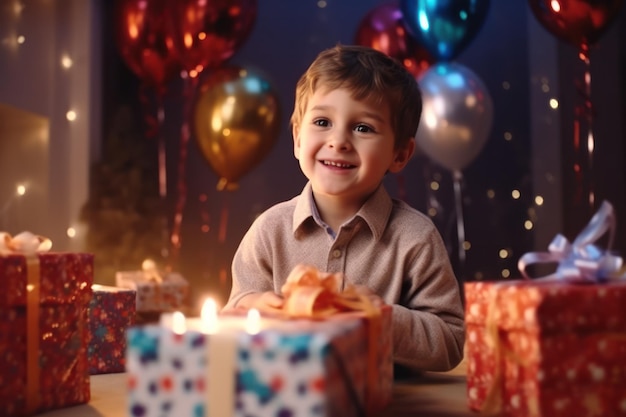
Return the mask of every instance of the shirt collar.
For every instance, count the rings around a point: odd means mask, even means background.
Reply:
[[[382,237],[393,207],[392,200],[382,183],[368,200],[364,203],[355,216],[363,219],[370,229],[376,242]],[[314,202],[311,183],[307,182],[295,207],[293,219],[293,232],[295,233],[307,219],[314,218],[313,208],[315,203]]]

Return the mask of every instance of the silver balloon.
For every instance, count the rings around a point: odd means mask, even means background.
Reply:
[[[451,171],[460,171],[470,164],[481,151],[488,138],[493,123],[493,103],[488,91],[478,76],[465,66],[457,63],[440,63],[433,66],[423,73],[418,82],[422,92],[423,109],[416,139],[418,146],[433,160]]]

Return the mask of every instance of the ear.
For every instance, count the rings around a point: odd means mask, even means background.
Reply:
[[[296,159],[299,159],[300,144],[299,133],[299,126],[295,124],[292,127],[292,132],[294,147],[294,155]]]
[[[395,173],[400,172],[406,165],[413,155],[415,148],[416,144],[414,139],[415,138],[411,137],[404,147],[395,151],[394,159],[389,168],[389,172]]]

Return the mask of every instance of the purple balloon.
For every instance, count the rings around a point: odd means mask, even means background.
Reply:
[[[375,49],[397,60],[416,78],[433,64],[433,59],[428,51],[414,39],[404,24],[402,13],[397,2],[380,5],[373,9],[363,18],[358,27],[354,43]]]

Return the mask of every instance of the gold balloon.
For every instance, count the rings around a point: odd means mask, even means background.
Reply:
[[[257,165],[270,151],[277,139],[279,129],[280,115],[278,100],[269,83],[249,70],[235,67],[226,67],[212,71],[202,83],[196,103],[194,116],[196,139],[202,153],[211,167],[221,177],[217,186],[219,190],[235,190],[238,186],[237,182]]]

